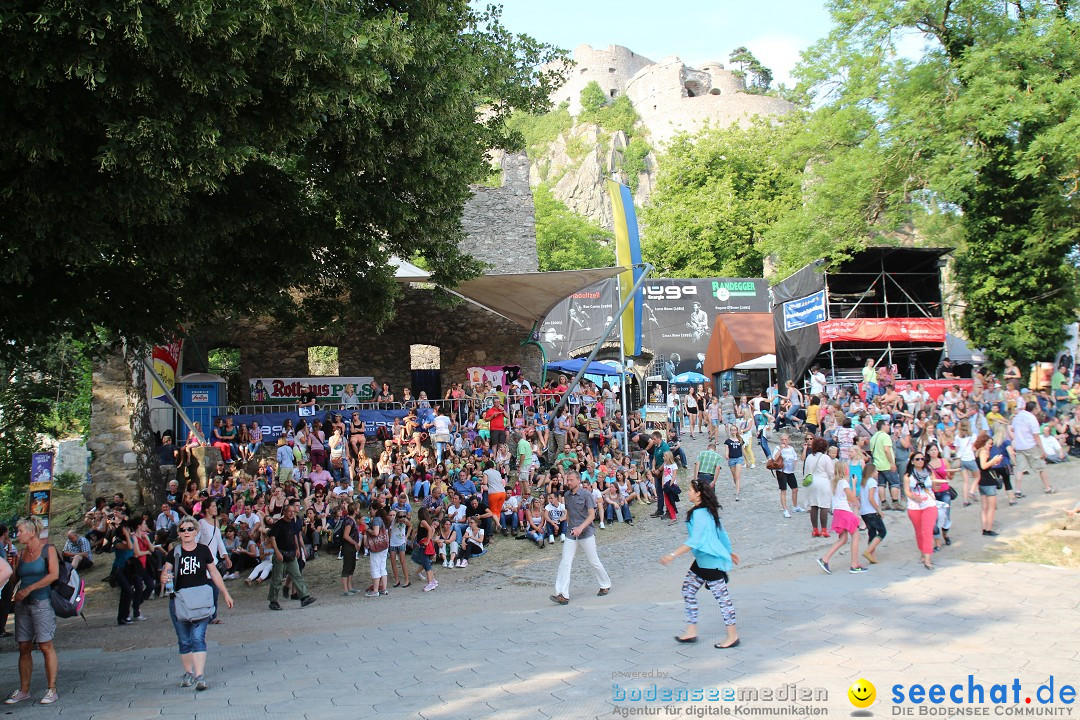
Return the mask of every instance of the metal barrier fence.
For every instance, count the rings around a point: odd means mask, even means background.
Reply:
[[[407,403],[398,402],[382,403],[369,402],[354,404],[328,403],[314,406],[316,413],[331,412],[339,413],[348,421],[351,411],[399,411],[414,408],[442,408],[445,414],[456,416],[473,411],[481,412],[492,406],[494,397],[467,397],[459,399],[414,400]],[[297,404],[251,404],[236,406],[201,406],[183,407],[191,420],[199,424],[204,434],[209,436],[215,418],[221,417],[291,413],[299,415]],[[157,432],[172,431],[174,440],[181,444],[187,440],[188,428],[174,409],[170,407],[152,408],[150,412],[151,427]],[[507,409],[513,413],[523,411],[526,398],[531,398],[534,405],[540,399],[536,396],[509,395],[506,399]]]

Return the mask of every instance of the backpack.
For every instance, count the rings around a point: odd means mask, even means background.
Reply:
[[[342,550],[344,543],[344,536],[346,524],[345,518],[340,518],[333,531],[331,538],[327,544],[328,550]]]
[[[85,602],[85,584],[77,572],[72,566],[60,553],[56,552],[58,564],[58,579],[50,585],[50,600],[56,617],[69,618],[77,615],[86,620],[82,613]]]

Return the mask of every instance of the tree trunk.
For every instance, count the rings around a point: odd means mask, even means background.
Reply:
[[[151,424],[147,390],[146,371],[141,359],[147,355],[146,348],[125,341],[123,345],[124,359],[128,372],[128,392],[132,409],[130,420],[133,449],[136,459],[137,481],[140,497],[131,505],[141,508],[157,508],[164,499],[165,489],[155,449],[156,443]]]

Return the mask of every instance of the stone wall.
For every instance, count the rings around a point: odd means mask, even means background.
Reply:
[[[461,221],[467,238],[459,245],[463,251],[489,264],[493,273],[537,272],[538,268],[533,200],[529,180],[529,161],[524,153],[510,155],[498,154],[497,159],[502,168],[502,186],[496,188],[473,186],[474,196],[466,202]]]
[[[123,492],[126,498],[135,498],[139,494],[136,480],[137,460],[132,439],[130,420],[134,402],[128,395],[128,371],[122,355],[115,353],[96,366],[93,374],[91,431],[87,446],[93,454],[90,467],[91,481],[83,487],[86,497],[109,496],[117,492]]]
[[[597,49],[583,43],[573,51],[573,59],[576,64],[567,70],[567,81],[550,95],[550,100],[555,107],[564,102],[569,103],[569,113],[575,116],[581,112],[580,95],[585,86],[592,81],[596,81],[610,99],[623,94],[627,83],[632,76],[641,69],[653,63],[650,59],[635,53],[626,47],[611,44],[607,48]]]
[[[307,350],[308,346],[325,345],[338,347],[339,374],[343,376],[371,376],[398,389],[411,383],[411,344],[439,346],[443,391],[452,380],[464,380],[467,367],[478,365],[520,365],[530,379],[539,378],[540,356],[535,346],[521,346],[521,340],[529,333],[524,328],[464,300],[454,308],[446,309],[434,305],[432,290],[409,285],[396,307],[396,316],[382,334],[370,326],[359,326],[338,338],[317,333],[300,333],[284,336],[274,332],[265,320],[240,320],[227,327],[204,328],[193,332],[197,345],[204,350],[224,346],[239,348],[241,358],[241,382],[246,386],[249,378],[271,376],[308,377]]]

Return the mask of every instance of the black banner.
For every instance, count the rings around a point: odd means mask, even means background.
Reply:
[[[764,279],[713,278],[709,279],[647,279],[643,287],[642,328],[642,346],[661,361],[661,374],[667,378],[686,371],[701,372],[709,339],[717,314],[740,312],[769,312],[768,287]],[[539,340],[545,345],[550,360],[567,358],[576,351],[597,341],[619,306],[616,279],[609,279],[593,285],[563,301],[551,311],[539,331]],[[618,341],[617,329],[610,340]]]

